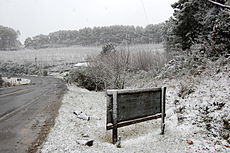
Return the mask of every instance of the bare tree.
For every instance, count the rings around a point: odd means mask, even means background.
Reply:
[[[118,51],[114,49],[112,50],[114,51],[102,52],[100,55],[95,58],[89,58],[91,61],[88,68],[90,72],[92,77],[97,85],[102,84],[106,85],[105,86],[106,89],[108,85],[109,88],[117,88],[121,89],[124,88],[127,72],[129,67],[130,59],[130,53],[129,51],[121,50]]]

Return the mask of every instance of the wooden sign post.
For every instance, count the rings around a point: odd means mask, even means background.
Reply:
[[[160,118],[162,118],[161,129],[161,134],[164,134],[165,122],[165,105],[166,87],[162,87],[164,88],[157,88],[139,89],[129,90],[131,89],[115,90],[107,90],[107,112],[106,129],[108,130],[112,129],[112,133],[113,144],[117,143],[118,133],[118,128],[121,127],[149,120]]]

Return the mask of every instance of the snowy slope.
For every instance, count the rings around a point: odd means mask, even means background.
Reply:
[[[104,92],[90,92],[84,89],[79,88],[75,86],[68,86],[69,91],[64,97],[62,106],[59,111],[59,115],[56,119],[55,125],[48,136],[47,140],[38,152],[46,153],[50,152],[54,153],[71,152],[77,153],[83,152],[87,153],[98,152],[124,152],[128,153],[141,152],[163,153],[194,152],[206,153],[223,152],[230,152],[229,136],[230,134],[229,124],[230,120],[230,71],[229,62],[226,66],[218,67],[219,63],[215,63],[207,68],[202,74],[197,76],[185,75],[179,77],[160,79],[144,78],[137,81],[135,77],[129,83],[130,87],[144,87],[167,86],[166,125],[166,130],[164,135],[160,135],[160,119],[155,120],[119,128],[118,132],[121,137],[121,149],[111,144],[111,131],[106,131],[105,127],[106,113],[106,100]],[[85,138],[94,140],[93,146],[89,147],[77,143],[77,141]],[[77,118],[73,111],[82,112],[91,117],[89,121]]]

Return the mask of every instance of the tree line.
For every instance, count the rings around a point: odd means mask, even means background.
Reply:
[[[225,54],[230,54],[230,0],[179,0],[171,5],[174,10],[173,16],[170,19],[163,23],[152,25],[154,24],[147,25],[146,27],[136,26],[124,26],[120,25],[108,26],[89,28],[85,28],[77,30],[62,30],[50,33],[47,35],[38,35],[33,37],[29,37],[25,40],[24,45],[27,48],[42,48],[60,46],[82,45],[83,46],[102,46],[108,43],[111,43],[115,45],[124,43],[125,44],[136,44],[159,43],[164,42],[166,51],[170,52],[175,51],[183,51],[188,53],[197,52],[197,50],[193,50],[194,46],[199,46],[199,52],[210,57],[219,56]],[[0,50],[14,50],[19,49],[20,43],[17,39],[20,34],[20,32],[8,27],[0,26]]]
[[[47,35],[38,35],[33,37],[29,37],[25,40],[24,44],[26,48],[42,48],[51,47],[57,45],[65,45],[69,46],[73,45],[92,46],[97,46],[104,45],[108,43],[119,44],[123,43],[127,44],[136,44],[155,43],[159,43],[163,41],[162,36],[162,31],[164,24],[165,23],[160,23],[162,24],[158,24],[154,25],[152,24],[145,26],[147,27],[136,26],[138,27],[132,26],[127,26],[119,25],[99,27],[89,28],[85,28],[78,30],[63,30],[51,33]]]

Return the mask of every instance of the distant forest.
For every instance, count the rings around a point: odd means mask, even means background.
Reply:
[[[89,28],[85,28],[77,30],[63,30],[51,33],[47,35],[39,35],[27,38],[24,43],[25,48],[32,48],[39,49],[37,48],[57,47],[77,45],[88,46],[102,46],[108,43],[112,43],[113,45],[124,44],[140,44],[159,43],[163,42],[167,52],[186,52],[189,54],[193,53],[197,55],[197,50],[209,57],[214,57],[227,54],[229,57],[230,53],[230,0],[179,0],[171,5],[174,10],[173,16],[163,23],[152,25],[154,24],[147,25],[146,27],[134,26],[124,26],[120,25],[108,26]],[[20,47],[20,43],[17,38],[20,32],[8,27],[0,26],[0,50],[15,50]],[[199,49],[193,50],[195,46],[199,46]]]
[[[17,39],[20,34],[20,32],[8,27],[5,27],[0,25],[0,50],[15,50],[19,49],[19,48],[21,45],[20,41],[17,40]]]
[[[65,45],[69,46],[73,45],[92,46],[98,46],[103,45],[107,43],[119,44],[123,43],[127,44],[138,44],[155,43],[159,43],[163,41],[162,36],[162,29],[164,25],[164,23],[160,23],[162,24],[157,24],[155,25],[151,24],[146,26],[145,28],[138,26],[137,27],[131,26],[127,26],[119,25],[99,27],[89,28],[85,28],[78,30],[63,30],[51,33],[47,35],[38,35],[31,38],[30,37],[25,40],[24,44],[26,48],[40,48],[53,47],[56,45]]]

